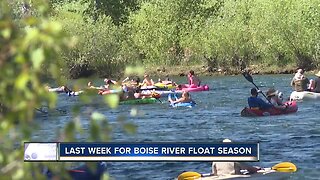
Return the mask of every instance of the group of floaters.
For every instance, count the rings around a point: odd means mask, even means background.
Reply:
[[[141,103],[145,103],[156,102],[155,98],[157,99],[168,96],[168,100],[172,106],[177,106],[182,103],[190,103],[184,106],[192,106],[196,103],[191,99],[189,92],[202,91],[208,91],[209,89],[208,85],[201,85],[201,81],[199,77],[195,74],[193,70],[190,70],[188,74],[188,84],[181,84],[179,85],[171,80],[167,77],[163,80],[159,79],[156,83],[150,77],[148,74],[144,74],[144,78],[141,83],[139,76],[131,79],[128,77],[121,82],[119,82],[109,79],[104,79],[104,85],[97,87],[92,82],[88,82],[87,86],[85,90],[77,91],[73,91],[66,86],[61,86],[57,88],[51,88],[47,86],[48,92],[66,93],[70,96],[77,96],[87,90],[96,90],[99,95],[115,94],[119,94],[120,98],[120,101],[131,102],[135,100],[139,100],[144,99],[144,101],[135,101]],[[179,99],[176,94],[182,95]],[[174,97],[170,96],[174,94]]]
[[[283,94],[273,88],[271,88],[266,92],[266,96],[259,90],[256,88],[251,88],[251,95],[248,99],[248,103],[249,107],[245,107],[241,112],[241,116],[261,116],[276,115],[292,113],[297,112],[298,108],[297,105],[296,100],[320,99],[320,71],[315,74],[316,78],[309,80],[304,74],[303,69],[298,69],[296,73],[292,79],[290,84],[294,90],[290,96],[289,101],[283,103]],[[266,98],[267,102],[262,99],[257,95],[261,92]],[[252,78],[248,78],[248,74],[245,74],[244,76],[252,82]]]

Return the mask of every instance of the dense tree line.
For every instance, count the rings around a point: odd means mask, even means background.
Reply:
[[[74,77],[95,73],[106,75],[117,72],[123,68],[125,64],[141,63],[145,65],[157,65],[161,66],[202,64],[214,67],[238,70],[253,65],[278,69],[300,66],[309,69],[314,69],[319,65],[320,45],[319,36],[320,28],[320,11],[319,0],[283,0],[279,1],[249,0],[169,0],[162,1],[156,0],[138,0],[128,1],[106,0],[94,0],[72,1],[61,0],[52,2],[53,11],[50,17],[62,23],[66,32],[77,37],[79,43],[76,48],[63,55]]]

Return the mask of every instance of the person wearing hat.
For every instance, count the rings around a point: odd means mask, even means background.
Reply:
[[[297,72],[291,81],[291,83],[290,83],[292,87],[293,87],[295,91],[300,92],[304,91],[308,91],[308,86],[309,82],[308,77],[307,79],[304,75],[304,71],[302,69],[298,69]]]
[[[248,99],[248,104],[250,108],[255,109],[259,109],[263,110],[268,109],[273,107],[273,105],[265,102],[265,101],[258,97],[258,90],[256,88],[252,88],[251,91],[251,95]]]
[[[242,162],[212,162],[212,174],[215,176],[237,175],[249,174],[253,174],[262,169],[260,167],[252,166]],[[231,140],[229,139],[225,139],[224,138],[223,143],[231,143]]]
[[[279,109],[283,109],[282,110],[287,108],[288,107],[284,104],[283,103],[281,99],[279,97],[279,92],[273,88],[270,88],[266,93],[267,98],[275,108]]]

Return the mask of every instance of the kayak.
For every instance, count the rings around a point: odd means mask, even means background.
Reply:
[[[168,106],[175,107],[187,107],[191,108],[195,106],[197,104],[193,101],[189,102],[184,102],[174,103],[170,103],[170,105]],[[172,100],[172,94],[169,94],[168,97],[169,103],[171,98]],[[176,96],[175,97],[177,100]]]
[[[290,96],[290,100],[320,100],[320,93],[311,92],[307,91],[297,92],[298,91],[293,91]]]
[[[145,98],[143,99],[134,99],[122,101],[120,101],[120,104],[152,104],[157,102],[159,101],[155,98]]]
[[[168,90],[172,89],[175,89],[177,87],[172,84],[166,84],[160,83],[156,83],[153,85],[159,88],[166,89],[170,89]]]
[[[180,85],[182,86],[182,90],[181,88],[182,91],[195,92],[203,91],[207,91],[209,90],[209,86],[207,85],[203,85],[195,87],[197,86],[190,86],[189,84]]]
[[[212,180],[235,179],[244,179],[261,180],[270,180],[268,179],[278,180],[282,179],[287,178],[290,176],[290,173],[280,172],[274,171],[276,170],[271,170],[271,168],[264,168],[263,170],[259,170],[258,172],[254,174],[240,175],[228,175],[218,176],[214,176],[202,177],[198,179],[201,180]]]
[[[241,111],[241,116],[249,117],[250,116],[266,116],[279,115],[293,113],[297,112],[298,108],[296,101],[289,101],[285,103],[289,107],[283,110],[278,109],[274,108],[275,107],[266,110],[254,109],[253,109],[246,107]]]
[[[182,94],[182,91],[178,90],[177,91],[169,90],[171,91],[167,90],[154,90],[156,91],[148,90],[144,90],[143,89],[142,94],[152,94],[153,92],[160,95],[160,97],[166,97],[170,94]]]

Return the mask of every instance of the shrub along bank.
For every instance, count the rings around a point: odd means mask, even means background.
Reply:
[[[68,63],[66,69],[70,76],[74,78],[96,74],[100,76],[113,76],[122,72],[125,65],[138,63],[142,64],[155,72],[157,68],[185,67],[189,69],[202,65],[208,72],[221,69],[228,74],[232,74],[246,68],[252,68],[262,73],[290,72],[298,66],[308,70],[315,69],[319,66],[320,56],[320,7],[317,0],[288,0],[276,1],[254,0],[168,0],[164,1],[152,0],[134,0],[129,3],[121,2],[113,4],[111,0],[89,1],[75,2],[62,0],[58,2],[52,2],[53,12],[50,17],[62,23],[65,32],[77,38],[78,44],[74,49],[63,53],[64,60]]]

